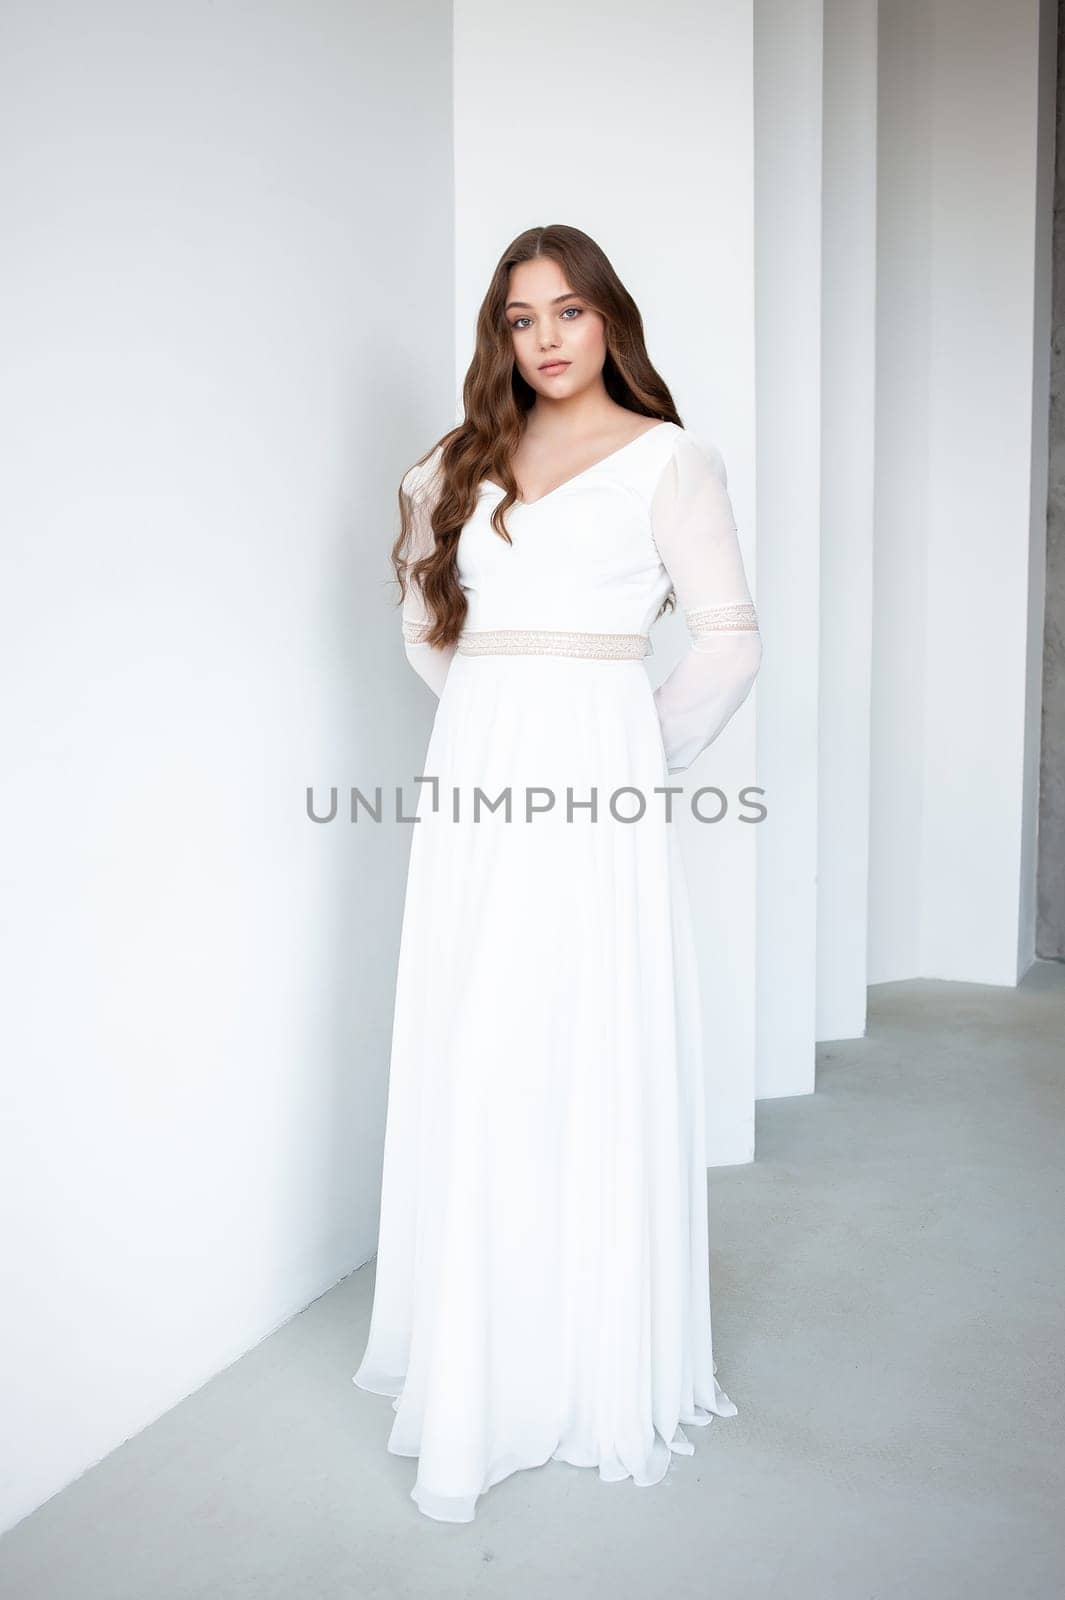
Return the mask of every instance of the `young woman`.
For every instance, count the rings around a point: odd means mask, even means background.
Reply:
[[[404,476],[396,564],[407,658],[438,696],[412,837],[396,991],[376,1278],[368,1340],[354,1383],[395,1400],[389,1451],[419,1458],[412,1499],[436,1520],[472,1521],[478,1496],[510,1473],[558,1459],[647,1486],[663,1479],[673,1452],[693,1453],[682,1426],[737,1414],[715,1377],[711,1333],[702,1041],[697,971],[682,861],[664,790],[713,741],[751,690],[762,651],[719,452],[691,438],[646,351],[640,313],[599,247],[578,229],[553,225],[523,232],[502,255],[479,313],[475,353],[464,383],[465,418]],[[652,621],[677,602],[685,610],[691,647],[655,693],[644,668]]]

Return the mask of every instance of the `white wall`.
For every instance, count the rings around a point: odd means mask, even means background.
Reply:
[[[880,41],[879,338],[869,977],[874,982],[914,975],[1013,985],[1031,955],[1033,910],[1031,831],[1036,800],[1039,678],[1031,663],[1044,568],[1045,497],[1033,483],[1033,447],[1045,439],[1046,359],[1035,338],[1045,338],[1046,229],[1036,207],[1049,205],[1048,182],[1037,183],[1040,137],[1052,138],[1052,114],[1040,113],[1040,83],[1046,95],[1051,27],[1040,28],[1040,0],[882,0]]]
[[[271,1331],[375,1250],[392,985],[409,829],[313,825],[304,814],[304,786],[401,781],[417,770],[432,705],[402,656],[389,583],[396,482],[449,408],[453,375],[449,6],[408,0],[382,10],[324,0],[141,7],[130,0],[7,6],[0,39],[1,210],[6,224],[0,300],[3,567],[0,636],[6,697],[0,749],[4,1108],[0,1148],[6,1291],[0,1347],[4,1448],[0,1525],[10,1524]]]
[[[510,239],[526,227],[555,221],[577,226],[600,242],[642,310],[650,355],[672,391],[684,424],[698,437],[714,440],[723,452],[749,576],[755,596],[753,45],[751,0],[668,0],[651,8],[641,0],[621,0],[594,11],[548,0],[530,14],[485,0],[455,0],[456,394],[472,353],[475,314],[496,261]],[[685,825],[682,841],[697,918],[708,1025],[708,1114],[711,1164],[750,1161],[753,1151],[755,1016],[755,861],[757,828],[735,821],[738,802],[723,825]],[[733,800],[744,785],[758,783],[754,733],[760,681],[736,719],[693,769],[686,788],[714,782]],[[656,684],[687,642],[680,617],[658,623],[649,669]]]

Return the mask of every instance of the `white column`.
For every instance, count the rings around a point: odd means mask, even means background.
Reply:
[[[758,1098],[785,1096],[813,1091],[816,1014],[821,453],[822,0],[759,0],[756,6],[757,310],[759,605],[766,643],[759,704],[758,763],[770,816],[759,830],[758,889]]]
[[[1013,985],[1031,957],[1034,904],[1033,836],[1036,799],[1045,512],[1050,177],[1053,133],[1053,27],[1039,0],[895,0],[882,6],[878,423],[871,845],[870,968],[872,982],[916,975]]]
[[[471,356],[475,314],[499,254],[514,235],[535,224],[564,221],[599,241],[642,309],[651,357],[670,387],[687,428],[722,449],[752,585],[755,589],[753,82],[751,0],[615,0],[609,7],[588,9],[548,0],[530,13],[484,0],[455,0],[456,392]],[[713,1164],[749,1161],[753,1154],[755,1015],[755,863],[758,828],[736,821],[738,790],[757,779],[754,748],[757,686],[748,705],[691,772],[687,788],[718,782],[730,798],[729,816],[720,826],[685,825],[682,838],[696,910],[706,1012],[710,1159]],[[652,676],[657,683],[684,642],[676,616],[656,628]]]
[[[866,1021],[869,833],[870,694],[873,587],[876,319],[877,0],[825,0],[823,203],[821,508],[816,1038],[820,1040],[861,1037]]]

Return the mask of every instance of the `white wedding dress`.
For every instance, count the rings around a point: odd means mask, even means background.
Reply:
[[[414,585],[402,610],[407,657],[439,697],[413,825],[395,1000],[376,1277],[367,1344],[353,1382],[395,1400],[388,1451],[419,1459],[411,1497],[433,1519],[472,1521],[478,1496],[512,1472],[557,1459],[646,1486],[663,1479],[673,1452],[693,1453],[683,1428],[738,1411],[718,1383],[712,1349],[702,1039],[696,958],[679,843],[660,790],[713,740],[749,693],[762,652],[719,452],[665,421],[538,499],[508,511],[509,546],[488,522],[502,489],[486,481],[458,543],[458,573],[469,607],[460,643],[441,651],[425,642],[427,614]],[[644,667],[649,628],[671,586],[687,618],[691,646],[656,693]],[[415,508],[415,556],[431,547],[429,520],[438,450],[405,480]]]

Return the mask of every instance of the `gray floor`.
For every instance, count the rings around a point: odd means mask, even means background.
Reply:
[[[817,1094],[759,1105],[756,1164],[711,1174],[714,1324],[719,1376],[741,1414],[691,1431],[697,1455],[675,1458],[665,1482],[645,1490],[557,1462],[506,1479],[482,1498],[472,1525],[440,1525],[422,1516],[409,1498],[415,1463],[386,1454],[392,1405],[350,1383],[371,1299],[372,1264],[339,1285],[266,1342],[34,1513],[0,1541],[0,1594],[24,1600],[282,1600],[476,1596],[699,1600],[953,1600],[1055,1600],[1065,1592],[1063,1401],[1063,1084],[1065,1080],[1065,967],[1039,962],[1017,992],[930,981],[872,989],[868,1037],[820,1050]]]

